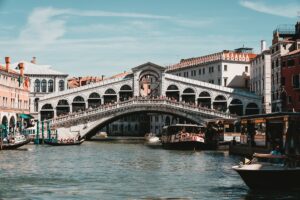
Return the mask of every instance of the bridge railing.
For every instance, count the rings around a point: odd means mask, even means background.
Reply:
[[[139,97],[137,98],[133,98],[129,100],[115,103],[113,104],[108,104],[102,105],[96,108],[90,109],[88,109],[84,111],[73,113],[67,114],[69,115],[61,116],[57,117],[51,120],[51,124],[54,125],[58,123],[65,122],[76,119],[96,114],[105,113],[109,111],[113,111],[117,109],[125,108],[136,105],[136,106],[141,105],[150,106],[157,105],[161,106],[162,105],[166,105],[174,107],[174,109],[179,109],[188,110],[194,112],[200,112],[204,114],[221,117],[228,118],[233,118],[234,116],[228,113],[223,112],[216,110],[189,104],[188,103],[173,101],[175,100],[170,100],[166,98],[159,98],[155,99],[143,98]]]

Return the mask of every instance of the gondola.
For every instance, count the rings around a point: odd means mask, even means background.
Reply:
[[[80,145],[86,140],[82,139],[81,140],[70,142],[59,142],[51,140],[45,140],[44,143],[52,146],[67,146],[76,145]]]

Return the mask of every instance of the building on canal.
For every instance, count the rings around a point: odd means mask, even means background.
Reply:
[[[30,78],[30,101],[29,99],[30,105],[30,114],[37,119],[38,113],[39,99],[46,95],[46,94],[50,94],[56,92],[63,91],[67,89],[67,80],[68,74],[63,73],[55,70],[49,65],[41,65],[37,64],[36,56],[30,62],[22,61],[12,64],[12,68],[18,68],[18,63],[22,62],[24,65],[24,74]]]
[[[258,56],[251,61],[250,70],[251,70],[250,77],[250,90],[256,94],[262,97],[262,113],[270,113],[271,111],[271,55],[270,50],[266,48],[266,43],[263,39],[261,42],[261,53],[257,55]]]
[[[183,59],[178,63],[170,66],[167,68],[166,72],[180,77],[184,77],[214,84],[226,87],[246,89],[249,90],[250,68],[250,64],[251,60],[255,58],[256,54],[253,53],[251,48],[242,47],[234,50],[224,50],[220,52],[198,57]]]
[[[272,44],[270,48],[271,54],[271,81],[272,103],[272,112],[278,111],[282,111],[282,94],[284,93],[284,89],[282,83],[282,59],[281,61],[282,56],[286,55],[290,52],[294,51],[300,48],[300,20],[294,25],[280,25],[273,31],[273,35]]]
[[[12,69],[11,64],[10,57],[5,57],[5,64],[0,64],[0,124],[8,125],[10,131],[14,131],[17,126],[17,121],[19,120],[20,114],[29,114],[29,98],[30,84],[29,77],[24,74],[25,67],[24,63],[17,63],[18,70]]]

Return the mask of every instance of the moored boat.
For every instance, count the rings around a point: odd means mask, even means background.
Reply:
[[[182,150],[199,150],[210,149],[210,145],[207,144],[205,140],[204,127],[199,125],[187,124],[175,124],[177,125],[172,125],[164,127],[163,132],[163,134],[161,139],[163,148],[167,149]]]
[[[50,140],[46,140],[44,141],[46,145],[47,144],[53,146],[66,146],[75,145],[79,145],[83,143],[84,141],[84,139],[80,139],[82,140],[72,140],[62,141]]]
[[[18,136],[14,136],[14,138],[9,140],[5,140],[1,143],[0,148],[0,150],[14,150],[29,143],[31,141],[28,139],[23,135],[16,135]]]

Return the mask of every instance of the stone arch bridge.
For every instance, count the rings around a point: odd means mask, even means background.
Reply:
[[[235,119],[236,116],[231,115],[231,114],[218,111],[185,103],[176,102],[176,101],[165,98],[150,99],[142,98],[133,98],[133,99],[109,105],[104,105],[94,109],[87,110],[64,116],[58,117],[54,119],[50,120],[50,124],[60,133],[80,133],[81,137],[85,137],[89,138],[97,133],[97,129],[98,130],[103,127],[107,124],[114,121],[119,118],[125,115],[136,113],[148,112],[153,113],[171,114],[180,117],[188,119],[193,122],[199,124],[205,124],[205,119],[222,118],[231,119]]]
[[[187,78],[181,77],[166,73],[164,67],[149,62],[133,68],[131,72],[120,75],[116,78],[112,78],[96,83],[91,84],[76,88],[50,94],[45,96],[39,100],[38,111],[39,109],[39,119],[44,120],[53,119],[53,125],[70,127],[75,129],[75,126],[83,126],[84,121],[94,115],[95,111],[103,114],[106,113],[108,117],[103,117],[102,121],[115,119],[113,115],[123,115],[126,111],[127,113],[142,112],[159,112],[186,117],[194,121],[199,122],[205,118],[222,117],[228,117],[231,115],[246,115],[259,113],[261,109],[261,98],[255,94],[241,90],[221,86]],[[149,100],[145,101],[134,101],[138,97],[148,99],[160,97],[165,99],[162,101],[158,101],[154,102]],[[116,109],[128,109],[121,112],[105,111],[102,110],[109,105]],[[197,107],[197,111],[192,109],[193,106]],[[77,125],[72,123],[77,120]],[[99,120],[97,123],[102,124]],[[126,101],[126,106],[124,107]]]

